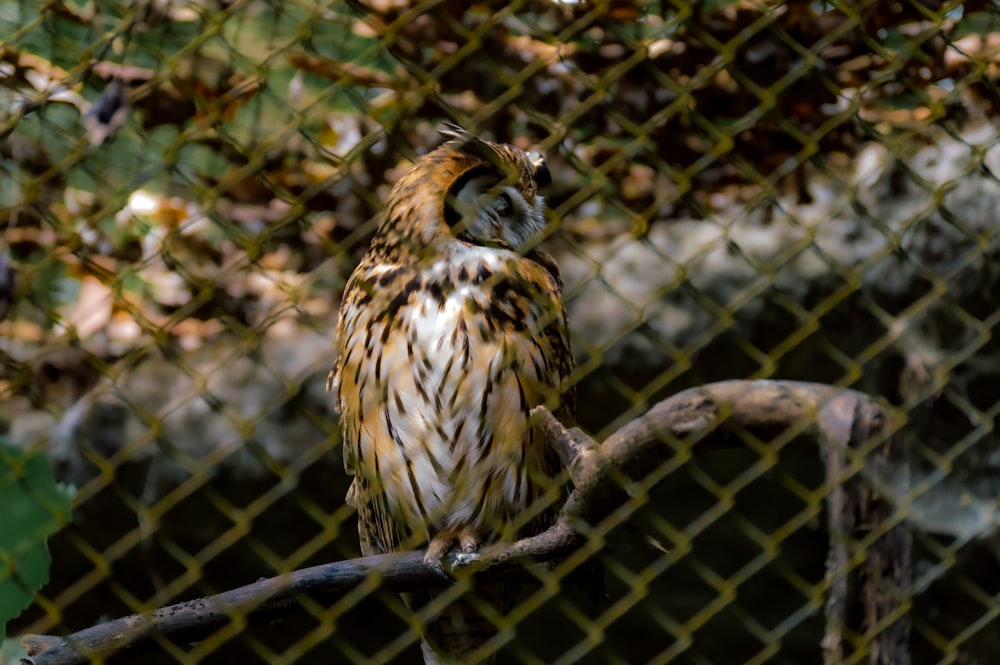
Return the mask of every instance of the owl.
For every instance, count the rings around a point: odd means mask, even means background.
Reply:
[[[572,393],[567,380],[574,365],[559,272],[554,260],[536,247],[545,224],[540,188],[551,182],[544,158],[511,145],[486,141],[449,124],[442,132],[448,141],[416,160],[390,191],[369,250],[348,280],[340,311],[336,345],[339,356],[328,380],[340,414],[345,470],[354,477],[346,500],[358,510],[361,550],[366,555],[426,547],[424,562],[431,569],[443,574],[442,557],[452,550],[472,554],[485,544],[535,535],[550,525],[565,495],[564,477],[557,458],[529,425],[529,411],[544,404],[565,419],[572,413]],[[492,662],[490,639],[518,594],[515,585],[483,583],[437,612],[421,634],[425,663]],[[432,590],[403,596],[411,607],[420,608],[437,595]]]

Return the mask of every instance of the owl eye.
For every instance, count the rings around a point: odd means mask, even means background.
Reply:
[[[537,168],[535,174],[535,179],[538,187],[542,188],[546,187],[552,183],[551,173],[544,160]]]
[[[537,152],[531,152],[527,155],[533,170],[533,176],[538,187],[543,188],[551,184],[552,180],[551,175],[544,156]]]

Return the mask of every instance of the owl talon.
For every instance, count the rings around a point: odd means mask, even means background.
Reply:
[[[472,554],[477,552],[479,547],[479,540],[477,535],[472,528],[467,528],[458,534],[458,542],[463,553],[468,554]]]
[[[443,532],[432,538],[429,544],[423,560],[425,567],[433,572],[443,579],[449,582],[455,582],[454,578],[443,568],[442,559],[448,553],[455,541],[455,537],[453,533],[449,532]]]
[[[425,555],[423,563],[425,567],[437,575],[444,580],[450,583],[454,583],[455,579],[444,569],[441,558],[429,552]]]

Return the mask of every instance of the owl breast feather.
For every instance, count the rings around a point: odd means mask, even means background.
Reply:
[[[445,528],[472,525],[490,537],[526,507],[530,468],[540,468],[540,452],[528,432],[528,411],[543,401],[560,379],[545,359],[553,353],[543,328],[550,324],[552,305],[539,301],[546,290],[521,283],[516,264],[527,260],[509,251],[469,246],[418,271],[392,273],[397,283],[372,288],[369,300],[344,316],[350,325],[345,363],[340,372],[341,395],[359,395],[357,400],[341,399],[348,440],[356,449],[353,470],[384,494],[389,511],[409,531],[431,535]],[[367,281],[374,284],[396,268],[382,265],[368,271]]]

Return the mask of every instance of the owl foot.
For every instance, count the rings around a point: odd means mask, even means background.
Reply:
[[[472,528],[465,528],[460,531],[447,530],[440,533],[431,539],[423,560],[424,566],[446,581],[455,582],[454,578],[444,568],[442,560],[451,550],[453,546],[457,544],[461,550],[452,554],[452,564],[457,567],[471,564],[479,558],[478,554],[479,540]]]
[[[452,547],[456,540],[454,532],[446,531],[439,534],[432,538],[425,553],[423,561],[425,567],[446,581],[451,582],[455,581],[453,577],[445,570],[442,563],[442,559]]]

